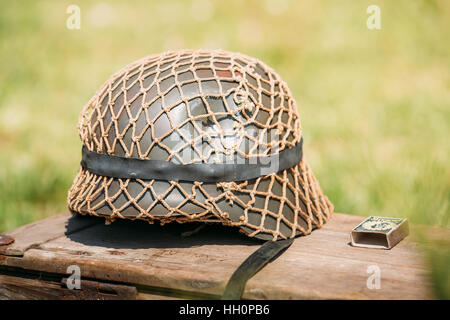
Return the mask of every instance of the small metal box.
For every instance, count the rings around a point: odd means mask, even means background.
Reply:
[[[361,247],[372,248],[391,249],[409,234],[409,229],[407,219],[403,218],[380,217],[376,216],[370,216],[353,229],[351,233],[351,242],[352,246]]]

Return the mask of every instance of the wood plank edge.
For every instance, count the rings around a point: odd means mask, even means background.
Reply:
[[[158,299],[166,300],[179,299],[206,300],[213,300],[220,299],[220,296],[212,294],[176,289],[167,288],[116,281],[108,281],[103,279],[84,277],[81,280],[107,284],[114,284],[135,287],[137,291],[136,298],[140,300],[151,299],[153,300]],[[43,288],[60,288],[69,274],[65,274],[53,273],[35,270],[26,269],[18,267],[2,266],[0,264],[0,284],[2,284],[2,277],[8,277],[8,279],[15,279],[14,282],[20,283],[21,280],[24,283],[35,281],[42,281]],[[1,285],[0,287],[0,301],[1,299]],[[69,290],[69,289],[63,287],[62,289]]]

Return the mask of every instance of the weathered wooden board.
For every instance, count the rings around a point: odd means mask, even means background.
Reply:
[[[108,227],[102,224],[100,219],[88,217],[76,222],[67,215],[61,215],[33,224],[32,230],[38,235],[48,234],[52,236],[38,236],[28,238],[30,228],[23,227],[7,234],[16,237],[15,250],[6,249],[0,259],[0,265],[61,275],[66,275],[68,265],[76,265],[80,267],[83,279],[93,279],[104,282],[111,281],[137,287],[137,298],[186,297],[197,298],[216,298],[221,295],[229,278],[239,265],[253,252],[259,248],[260,244],[236,232],[232,229],[219,226],[208,226],[190,237],[181,237],[182,232],[197,228],[194,224],[158,226],[139,221],[117,221]],[[426,266],[416,245],[409,237],[391,250],[357,248],[349,246],[349,234],[351,229],[362,221],[363,217],[335,214],[329,223],[309,236],[296,239],[293,245],[281,256],[262,270],[247,283],[243,298],[256,299],[419,299],[432,298]],[[381,289],[370,289],[366,286],[369,275],[366,270],[371,266],[376,266],[380,269]],[[441,233],[448,237],[448,229]]]
[[[15,242],[8,246],[0,246],[0,254],[3,254],[13,256],[22,256],[27,249],[45,242],[59,237],[65,234],[70,234],[93,224],[101,222],[98,220],[78,215],[74,216],[68,212],[52,216],[37,222],[26,225],[5,233],[4,234],[14,238]]]
[[[135,286],[119,285],[115,285],[111,288],[105,283],[103,287],[94,281],[82,281],[81,287],[89,287],[90,290],[69,290],[64,284],[53,281],[40,280],[4,275],[0,275],[0,299],[31,300],[41,300],[45,299],[52,300],[79,300],[83,299],[96,300],[100,299],[104,300],[133,299],[143,298],[138,296]],[[149,298],[157,299],[154,296]]]

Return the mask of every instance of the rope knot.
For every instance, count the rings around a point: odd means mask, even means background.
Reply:
[[[223,189],[225,198],[230,205],[233,205],[233,201],[235,197],[234,193],[232,192],[239,189],[236,183],[234,182],[222,182],[218,185]]]

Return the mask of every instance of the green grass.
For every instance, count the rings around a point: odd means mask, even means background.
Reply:
[[[365,216],[374,215],[406,217],[413,223],[449,228],[450,176],[450,3],[445,0],[387,1],[284,1],[286,9],[272,15],[266,1],[249,1],[211,1],[209,6],[199,1],[194,9],[189,1],[128,2],[108,1],[107,5],[94,1],[18,1],[0,2],[0,232],[5,231],[64,210],[67,191],[78,168],[81,146],[76,129],[77,117],[82,107],[106,79],[122,66],[145,55],[170,49],[193,48],[221,48],[258,57],[277,70],[289,85],[298,103],[305,139],[305,151],[314,172],[337,211]],[[437,249],[428,253],[437,298],[450,298],[449,250]],[[372,31],[366,28],[366,7],[377,3],[381,8],[382,30]],[[74,2],[81,7],[81,30],[67,30],[65,9]]]

